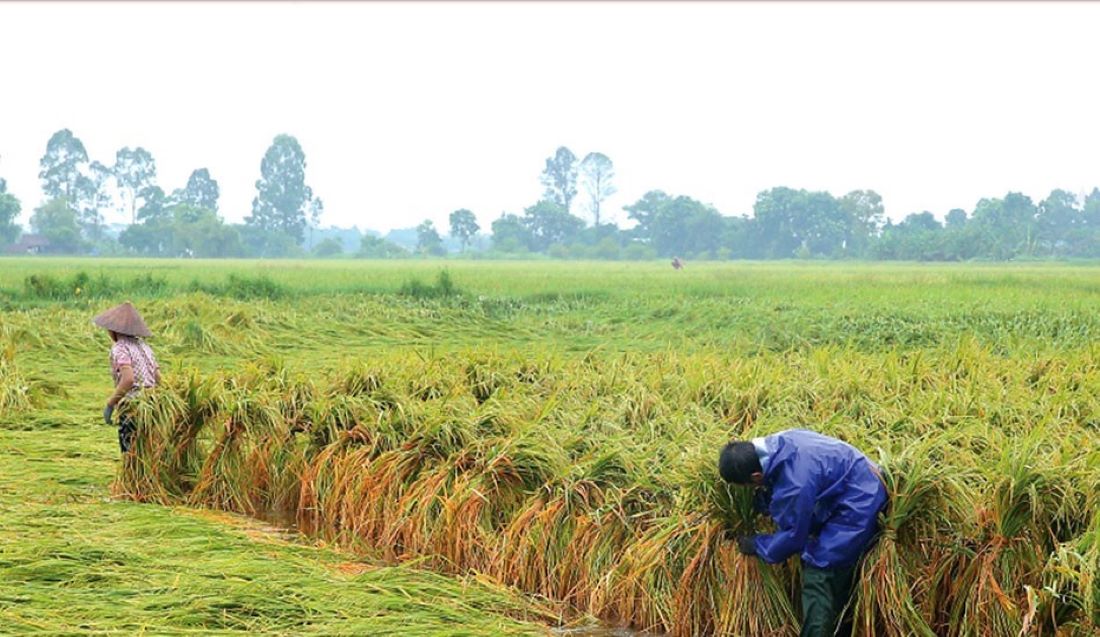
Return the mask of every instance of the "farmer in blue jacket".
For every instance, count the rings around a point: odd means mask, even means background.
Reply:
[[[807,430],[793,429],[749,441],[732,441],[722,449],[719,459],[719,473],[726,482],[757,488],[755,500],[758,512],[770,514],[778,527],[775,533],[737,538],[739,550],[746,555],[755,555],[767,563],[779,563],[796,554],[801,554],[802,578],[803,637],[847,634],[851,626],[840,620],[850,596],[857,561],[870,546],[878,530],[877,515],[887,502],[887,494],[879,468],[857,449],[842,441]]]

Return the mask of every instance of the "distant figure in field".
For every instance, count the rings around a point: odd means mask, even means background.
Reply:
[[[746,555],[755,555],[768,564],[781,563],[793,555],[800,554],[802,570],[801,602],[803,610],[802,637],[851,635],[850,620],[843,616],[850,596],[858,560],[871,546],[878,533],[878,513],[887,504],[887,492],[878,467],[856,448],[842,441],[807,430],[793,429],[749,441],[731,441],[720,452],[718,469],[725,482],[757,488],[754,503],[757,512],[770,514],[778,527],[775,533],[737,538],[739,552]]]
[[[143,339],[152,334],[132,303],[126,302],[100,314],[93,319],[94,324],[107,330],[113,343],[109,353],[109,362],[115,390],[108,400],[102,415],[106,424],[111,424],[114,411],[122,404],[118,420],[118,436],[120,448],[124,455],[132,449],[135,427],[132,414],[127,413],[125,401],[135,396],[145,388],[155,387],[160,382],[160,370],[153,352]]]
[[[674,257],[672,261],[672,267],[676,270],[683,270],[683,264],[679,257]]]

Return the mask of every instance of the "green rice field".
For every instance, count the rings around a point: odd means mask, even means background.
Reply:
[[[799,630],[798,559],[773,567],[739,555],[727,536],[766,529],[742,493],[720,483],[714,464],[725,441],[803,426],[847,440],[882,465],[892,497],[881,539],[862,562],[853,609],[858,636],[1094,636],[1100,628],[1100,270],[1091,265],[1033,264],[688,263],[682,272],[660,263],[473,261],[215,261],[0,258],[0,620],[1,632],[36,634],[199,633],[468,635],[543,634],[592,626],[674,635],[794,636]],[[124,300],[132,300],[149,323],[165,382],[129,406],[139,421],[137,454],[121,462],[115,432],[99,415],[112,388],[107,364],[108,336],[90,324],[93,315]]]

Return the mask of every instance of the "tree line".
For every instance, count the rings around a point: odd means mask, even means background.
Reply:
[[[306,183],[304,150],[292,135],[277,135],[263,157],[251,212],[240,224],[226,223],[219,213],[219,185],[206,168],[195,168],[184,185],[168,193],[158,185],[155,159],[143,147],[119,149],[112,165],[90,160],[81,141],[65,128],[51,136],[39,166],[45,202],[32,213],[29,225],[53,253],[215,257],[353,256],[380,258],[447,255],[611,259],[687,258],[692,259],[783,259],[798,258],[948,261],[1100,257],[1100,188],[1082,197],[1057,189],[1037,203],[1019,192],[980,200],[971,212],[954,208],[941,220],[927,210],[910,214],[897,224],[886,218],[881,196],[873,190],[856,190],[838,197],[827,192],[777,187],[758,193],[751,215],[723,215],[714,207],[690,197],[653,190],[622,209],[633,224],[625,229],[607,220],[606,200],[616,192],[614,163],[605,155],[594,151],[580,158],[563,145],[547,158],[539,180],[544,188],[541,198],[518,213],[502,213],[483,234],[475,213],[462,207],[449,214],[446,236],[429,220],[386,236],[320,227],[324,204]],[[22,207],[0,178],[0,245],[15,243],[22,229],[14,222]],[[114,209],[131,221],[116,237],[105,231],[104,212]]]

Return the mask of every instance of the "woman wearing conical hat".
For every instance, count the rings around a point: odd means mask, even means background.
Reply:
[[[103,413],[105,423],[111,424],[114,411],[121,401],[134,396],[143,389],[156,386],[160,380],[159,366],[151,349],[143,339],[152,335],[132,303],[126,302],[96,316],[93,323],[107,330],[113,342],[109,356],[110,367],[116,390],[109,398]],[[119,444],[123,453],[130,451],[136,427],[130,414],[120,413],[118,425]]]

